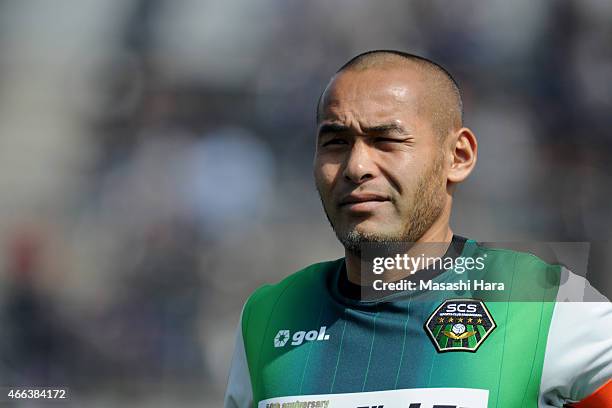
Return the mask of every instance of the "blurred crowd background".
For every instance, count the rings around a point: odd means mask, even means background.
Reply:
[[[311,178],[316,100],[333,72],[355,54],[374,48],[395,48],[432,58],[452,71],[463,90],[467,123],[480,139],[480,154],[476,172],[458,193],[453,223],[456,232],[478,240],[594,241],[600,250],[591,253],[588,278],[600,289],[611,283],[612,182],[612,2],[601,0],[490,1],[324,0],[135,0],[1,1],[0,9],[0,386],[64,385],[71,388],[70,406],[220,407],[241,306],[249,294],[262,283],[273,282],[310,263],[343,255],[326,221]]]

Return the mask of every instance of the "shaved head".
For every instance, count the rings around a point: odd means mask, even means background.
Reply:
[[[460,91],[453,77],[440,65],[425,58],[411,54],[392,50],[376,50],[363,53],[351,59],[338,70],[320,97],[317,109],[317,123],[321,120],[323,106],[326,102],[326,96],[335,79],[344,73],[357,73],[372,70],[405,71],[406,78],[418,84],[418,102],[416,107],[418,114],[429,118],[432,128],[442,141],[449,132],[461,128],[463,123],[463,111]]]

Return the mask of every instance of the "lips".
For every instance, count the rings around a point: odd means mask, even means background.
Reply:
[[[381,195],[373,193],[361,193],[359,194],[351,194],[344,197],[340,202],[340,207],[354,204],[372,202],[382,202],[389,201],[388,197]]]

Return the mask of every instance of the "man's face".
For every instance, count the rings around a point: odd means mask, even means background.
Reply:
[[[362,242],[417,241],[439,216],[447,200],[445,170],[441,143],[435,133],[426,107],[419,105],[419,95],[427,91],[417,75],[403,70],[384,70],[372,69],[358,72],[346,71],[336,76],[324,94],[321,104],[314,168],[315,181],[327,216],[339,239],[348,250],[358,251]]]

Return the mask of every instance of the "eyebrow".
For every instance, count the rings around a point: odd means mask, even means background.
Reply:
[[[350,129],[347,126],[333,123],[327,123],[329,124],[324,124],[319,127],[318,133],[319,135],[329,133],[339,133],[348,131]]]
[[[367,133],[380,133],[384,132],[395,131],[399,133],[406,133],[407,131],[404,127],[398,124],[394,123],[389,123],[391,124],[386,124],[376,125],[371,127],[363,128],[363,130]]]
[[[394,131],[403,134],[408,132],[403,126],[395,123],[390,123],[388,124],[383,124],[377,125],[370,127],[365,127],[361,129],[366,133],[378,133]],[[328,123],[320,126],[318,133],[319,135],[329,133],[337,133],[346,132],[351,129],[347,126],[343,125],[334,123]]]

